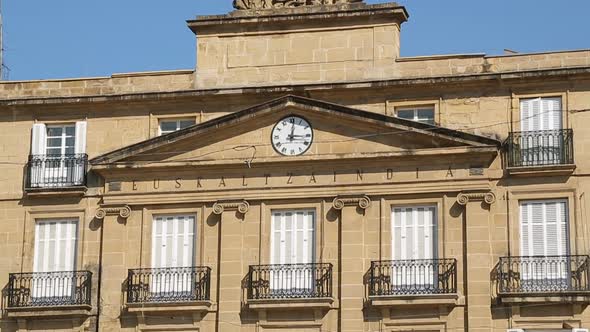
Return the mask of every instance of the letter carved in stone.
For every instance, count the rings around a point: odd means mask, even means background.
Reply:
[[[494,193],[492,192],[480,192],[478,193],[460,193],[457,197],[457,202],[459,205],[466,206],[469,202],[474,201],[483,201],[489,205],[493,205],[496,201],[496,197]]]
[[[104,219],[107,215],[119,215],[120,218],[126,219],[130,216],[131,212],[131,208],[127,205],[124,205],[120,206],[103,206],[96,210],[95,217],[100,220]]]
[[[333,204],[334,209],[338,210],[342,210],[346,206],[352,206],[356,205],[363,210],[367,209],[371,205],[371,201],[369,197],[365,195],[356,195],[352,196],[339,196],[334,199]]]
[[[249,210],[250,205],[247,201],[243,200],[241,201],[220,201],[216,202],[213,206],[213,213],[217,215],[221,215],[223,212],[231,210],[235,210],[242,214],[246,214]]]

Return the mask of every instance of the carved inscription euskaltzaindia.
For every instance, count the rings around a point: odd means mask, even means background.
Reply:
[[[364,0],[234,0],[233,4],[235,8],[239,10],[260,9],[287,8],[291,8],[304,6],[323,5],[332,5],[341,4],[362,2]]]

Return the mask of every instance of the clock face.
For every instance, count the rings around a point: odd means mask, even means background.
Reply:
[[[279,153],[286,156],[296,156],[304,154],[311,146],[313,139],[313,131],[309,122],[302,117],[294,116],[289,116],[279,121],[272,130],[271,142],[275,150]]]

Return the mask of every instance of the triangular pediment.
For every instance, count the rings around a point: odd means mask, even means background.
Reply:
[[[158,137],[111,152],[91,160],[91,165],[136,164],[226,164],[256,162],[277,162],[299,160],[320,160],[415,155],[433,150],[458,151],[493,150],[499,148],[500,142],[489,138],[444,128],[374,113],[316,100],[295,96],[286,96],[268,102],[166,135]],[[304,117],[313,127],[313,140],[309,149],[304,155],[296,157],[280,155],[271,143],[271,135],[274,125],[289,115]]]

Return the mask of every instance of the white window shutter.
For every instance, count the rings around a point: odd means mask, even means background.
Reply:
[[[31,145],[32,143],[31,154],[34,155],[45,155],[46,137],[46,125],[37,123],[33,125],[32,134],[32,140]]]
[[[195,216],[158,216],[153,220],[152,239],[152,268],[183,267],[192,267],[194,263],[194,232]]]
[[[162,262],[161,257],[163,242],[163,234],[162,230],[163,226],[163,220],[160,216],[156,218],[154,218],[152,230],[152,268],[158,268],[162,267]]]
[[[194,217],[190,216],[180,217],[178,227],[178,243],[182,245],[182,248],[179,248],[179,252],[178,267],[191,267],[193,264],[193,255],[194,229],[194,225],[195,221]]]
[[[555,201],[533,201],[521,203],[521,256],[558,256],[567,255],[569,251],[568,222],[567,201],[561,200]]]
[[[543,130],[543,123],[541,115],[541,98],[538,98],[530,100],[530,111],[529,126],[531,131],[536,131]]]
[[[35,245],[34,272],[62,272],[73,271],[75,268],[76,250],[77,234],[77,222],[73,220],[68,220],[64,221],[60,221],[40,222],[36,224],[35,231]]]
[[[86,152],[86,142],[87,122],[85,121],[79,121],[81,122],[76,122],[75,131],[75,153],[78,154],[85,154]]]
[[[313,263],[314,246],[315,244],[314,240],[315,214],[311,211],[283,211],[273,213],[272,225],[271,254],[271,264],[292,264]]]
[[[543,124],[542,129],[545,130],[558,130],[562,128],[562,119],[561,102],[561,98],[541,98],[541,116]]]
[[[392,256],[394,260],[427,259],[433,259],[435,255],[436,236],[435,207],[409,207],[407,208],[394,208],[392,215],[393,223],[392,231],[393,235]]]
[[[282,230],[281,243],[282,241],[281,250],[281,260],[278,264],[293,264],[294,262],[293,258],[294,254],[293,249],[294,243],[293,239],[294,237],[294,233],[293,226],[294,222],[293,213],[289,212],[283,214],[282,219]]]

